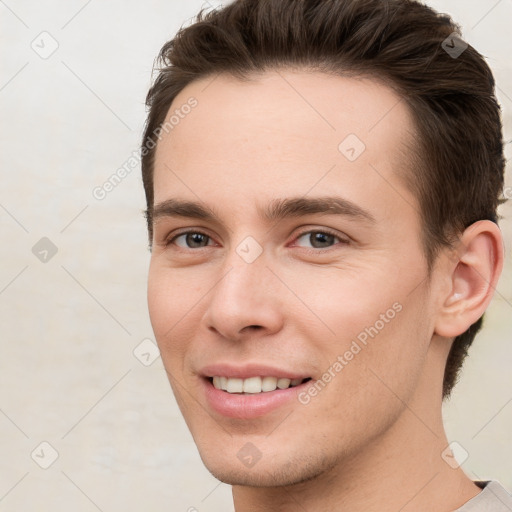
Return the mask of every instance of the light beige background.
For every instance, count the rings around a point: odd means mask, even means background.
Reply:
[[[24,2],[0,1],[1,74],[0,79],[0,152],[1,158],[0,211],[0,343],[0,512],[39,511],[176,511],[223,512],[232,510],[230,487],[215,480],[202,464],[170,390],[160,358],[147,367],[132,353],[143,340],[153,339],[146,303],[146,283],[149,255],[142,211],[145,206],[139,167],[135,166],[122,182],[101,201],[93,197],[93,190],[102,184],[137,151],[145,115],[144,103],[154,57],[163,44],[204,5],[202,1],[66,1]],[[512,490],[511,282],[512,208],[509,204],[501,209],[507,248],[507,266],[487,316],[486,327],[474,343],[461,380],[444,411],[449,440],[459,442],[469,454],[462,467],[473,479],[495,478]],[[485,55],[496,76],[505,122],[505,139],[512,139],[512,0],[432,0],[427,3],[454,16],[462,25],[465,39]],[[36,258],[31,249],[43,237],[49,238],[59,251],[45,263]],[[141,345],[142,361],[154,358],[154,345]],[[39,55],[52,49],[52,44],[59,47],[46,60]],[[512,175],[508,168],[507,184],[512,198]]]

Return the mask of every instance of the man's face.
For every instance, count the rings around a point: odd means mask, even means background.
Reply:
[[[231,484],[260,485],[284,485],[312,478],[368,448],[398,421],[405,409],[403,401],[416,399],[433,330],[434,301],[429,293],[425,258],[421,247],[419,205],[397,174],[405,164],[401,143],[408,142],[414,127],[407,107],[392,90],[374,81],[283,70],[264,74],[245,84],[225,75],[192,83],[181,92],[171,106],[167,119],[193,96],[199,103],[158,143],[154,173],[155,221],[148,290],[150,318],[172,389],[206,466],[217,478]],[[329,196],[345,201],[339,211],[317,213],[311,210],[266,219],[264,212],[289,199],[310,200]],[[170,199],[197,202],[216,213],[217,219],[176,216],[162,204]],[[289,378],[293,387],[257,393],[260,388],[286,387]],[[255,393],[239,394],[244,388]]]

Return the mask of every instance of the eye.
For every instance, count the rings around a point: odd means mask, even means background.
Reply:
[[[181,248],[188,249],[192,249],[205,247],[208,245],[207,242],[211,238],[204,233],[190,230],[190,231],[183,232],[173,237],[166,242],[166,247],[174,243],[176,245]],[[175,242],[178,240],[183,237],[183,246]]]
[[[337,240],[343,244],[347,244],[349,242],[336,234],[330,231],[326,230],[311,230],[302,233],[295,239],[298,240],[304,238],[309,242],[314,249],[330,249]],[[319,252],[317,251],[309,251],[312,252]]]

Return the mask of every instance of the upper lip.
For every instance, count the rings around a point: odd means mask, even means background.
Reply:
[[[244,379],[257,376],[269,376],[281,378],[296,379],[302,379],[310,377],[310,375],[291,370],[283,369],[268,365],[256,363],[250,363],[236,366],[232,364],[224,363],[219,363],[215,364],[211,364],[204,367],[198,372],[207,377],[221,376],[231,378],[240,378]]]

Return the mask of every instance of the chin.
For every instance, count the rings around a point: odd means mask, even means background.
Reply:
[[[296,470],[292,470],[274,467],[246,468],[234,467],[228,468],[224,467],[222,468],[217,464],[209,465],[205,463],[206,468],[216,479],[224,483],[234,486],[260,487],[265,488],[295,485],[315,478],[318,475],[309,475],[297,474]]]
[[[266,474],[261,471],[257,471],[253,469],[229,468],[221,468],[217,465],[211,466],[205,464],[206,467],[211,474],[218,480],[229,485],[234,486],[261,487],[271,487],[285,485],[287,485],[276,481],[272,474]]]
[[[336,461],[319,453],[312,457],[297,456],[297,449],[290,454],[281,452],[278,456],[267,457],[263,456],[251,467],[247,467],[238,459],[236,450],[230,451],[227,446],[212,450],[211,445],[207,447],[198,447],[201,459],[206,468],[215,478],[224,483],[234,486],[265,487],[278,487],[295,485],[312,480],[335,467]]]

